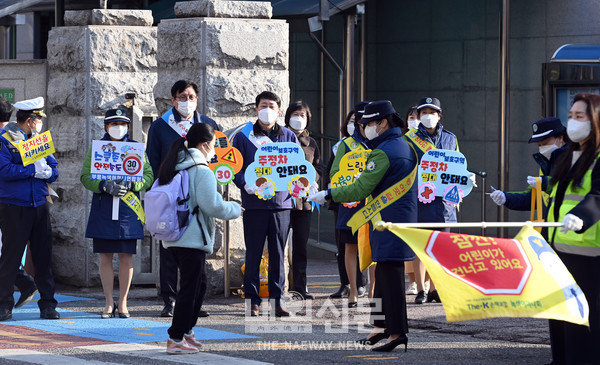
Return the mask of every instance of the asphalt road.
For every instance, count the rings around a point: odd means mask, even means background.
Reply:
[[[253,318],[245,315],[243,300],[236,294],[229,298],[213,297],[207,299],[203,308],[210,312],[210,317],[199,319],[195,332],[204,345],[199,354],[171,356],[165,353],[169,318],[157,317],[163,306],[155,288],[133,287],[128,304],[133,319],[98,319],[103,307],[103,295],[100,288],[59,288],[58,292],[68,298],[58,305],[63,314],[62,323],[39,319],[35,303],[14,312],[15,319],[9,322],[0,322],[0,364],[98,364],[102,363],[129,364],[201,363],[205,364],[254,363],[294,364],[337,363],[351,364],[366,363],[444,364],[545,364],[551,362],[547,323],[546,319],[506,318],[447,323],[442,305],[437,303],[414,304],[414,295],[407,296],[410,333],[407,353],[402,346],[389,353],[377,353],[370,351],[370,347],[356,344],[355,340],[364,337],[368,330],[368,303],[364,299],[357,308],[347,309],[347,299],[330,300],[327,296],[339,286],[336,262],[311,260],[309,264],[309,289],[315,296],[315,300],[307,302],[291,301],[288,305],[295,313],[293,317],[282,319],[265,315]],[[59,324],[67,328],[57,330]]]

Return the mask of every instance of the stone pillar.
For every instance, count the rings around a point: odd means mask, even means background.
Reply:
[[[49,34],[47,66],[48,70],[47,103],[48,124],[54,139],[60,175],[59,180],[53,185],[60,196],[51,209],[54,232],[54,273],[57,281],[74,285],[87,286],[99,283],[98,269],[99,257],[92,253],[91,240],[85,239],[85,231],[90,207],[91,195],[80,183],[80,174],[83,162],[92,140],[101,138],[104,133],[103,115],[107,109],[131,105],[131,100],[125,98],[125,93],[135,93],[135,105],[145,113],[156,114],[152,89],[156,83],[156,28],[151,26],[153,21],[151,11],[141,10],[89,10],[85,11],[66,11],[65,16],[65,27],[55,27]],[[140,126],[132,127],[139,130]]]
[[[288,62],[289,38],[288,24],[283,20],[273,20],[270,2],[247,1],[202,0],[175,3],[176,19],[162,20],[158,26],[158,82],[154,90],[156,106],[160,114],[172,107],[170,90],[175,81],[182,79],[191,79],[199,85],[198,111],[212,118],[226,130],[255,119],[255,97],[262,91],[273,91],[282,98],[282,110],[289,104],[289,66]],[[243,284],[240,269],[245,253],[241,218],[230,222],[231,286],[238,287]],[[212,293],[223,293],[223,250],[222,244],[223,223],[218,221],[214,255],[207,257],[209,289]],[[239,191],[232,183],[229,189],[230,195],[239,200]]]

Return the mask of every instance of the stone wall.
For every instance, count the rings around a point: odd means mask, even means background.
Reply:
[[[107,109],[130,105],[125,93],[136,93],[135,105],[148,114],[155,113],[152,87],[156,84],[156,28],[149,26],[152,22],[151,11],[111,10],[92,10],[77,12],[66,12],[65,19],[70,26],[56,27],[49,33],[47,65],[48,69],[47,100],[47,111],[56,148],[56,156],[59,163],[60,178],[54,185],[60,197],[56,200],[51,212],[54,230],[54,270],[57,281],[85,286],[99,283],[98,268],[98,255],[92,253],[91,240],[85,239],[85,230],[91,202],[91,193],[82,186],[79,178],[83,161],[93,139],[99,139],[103,134],[103,116]]]
[[[254,108],[255,96],[266,90],[274,92],[282,98],[283,106],[289,103],[289,74],[288,53],[289,43],[288,24],[281,20],[271,20],[271,5],[267,2],[206,0],[180,3],[175,4],[176,19],[163,20],[158,26],[158,82],[154,89],[154,96],[159,114],[172,107],[170,90],[175,81],[182,79],[192,79],[199,85],[198,111],[214,119],[226,130],[255,119],[256,115]],[[242,222],[240,218],[230,222],[231,287],[238,287],[242,285],[241,267],[245,251]],[[223,292],[224,249],[222,244],[223,222],[218,222],[214,254],[207,257],[209,291],[214,294]],[[231,183],[229,199],[239,200],[239,190]]]

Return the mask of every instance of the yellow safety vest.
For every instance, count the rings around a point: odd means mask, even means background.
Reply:
[[[549,238],[553,240],[556,250],[562,252],[586,256],[600,256],[600,221],[587,229],[584,233],[580,234],[570,231],[566,233],[560,232],[560,227],[553,227],[549,228]],[[570,212],[576,205],[578,205],[591,190],[591,178],[592,172],[600,156],[599,154],[584,175],[581,187],[574,187],[572,180],[566,189],[564,198],[559,210],[559,217],[554,217],[554,206],[558,184],[555,184],[551,193],[551,203],[548,214],[548,222],[562,222],[564,216]]]

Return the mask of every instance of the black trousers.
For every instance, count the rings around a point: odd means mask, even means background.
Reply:
[[[340,234],[338,229],[335,229],[335,239],[337,248],[337,252],[336,256],[340,281],[341,285],[349,285],[349,281],[347,273],[345,266],[345,243],[340,241]],[[358,286],[366,286],[367,282],[366,278],[360,270],[360,264],[357,259],[357,268],[356,281]],[[334,222],[337,222],[337,217],[338,211],[334,209]]]
[[[312,211],[308,210],[292,210],[290,218],[290,226],[293,231],[292,234],[292,274],[293,280],[292,289],[302,294],[307,294],[307,270],[307,244],[310,232]]]
[[[201,277],[205,269],[205,252],[197,249],[174,247],[168,249],[172,254],[180,273],[180,289],[177,295],[172,324],[168,331],[170,338],[180,341],[184,334],[189,332],[196,325],[199,313],[203,300],[203,294],[201,289],[202,283]]]
[[[14,305],[13,293],[16,279],[25,247],[28,241],[30,242],[30,250],[33,263],[36,271],[35,276],[35,283],[40,293],[40,298],[38,305],[40,309],[56,307],[57,302],[54,298],[55,286],[51,265],[52,261],[52,233],[48,207],[47,203],[37,207],[26,207],[0,203],[0,231],[2,231],[2,246],[0,258],[0,309],[12,309]]]
[[[374,292],[374,298],[379,300],[373,308],[371,312],[371,323],[375,326],[383,328],[390,334],[404,334],[408,333],[408,327],[406,301],[404,290],[405,286],[404,271],[404,261],[394,261],[392,262],[377,262],[375,273],[376,278]]]
[[[600,257],[592,257],[562,253],[558,250],[557,253],[583,292],[588,302],[589,308],[589,329],[584,326],[557,320],[550,320],[550,336],[553,360],[553,364],[600,364],[600,280]]]
[[[163,247],[162,242],[159,242],[160,267],[159,272],[159,276],[161,296],[165,305],[176,301],[177,293],[177,288],[178,266],[174,254],[169,250]],[[205,269],[205,265],[201,273],[201,283],[200,290],[202,300],[203,302],[207,289],[207,278]]]
[[[245,259],[244,286],[245,297],[251,300],[251,304],[256,304],[260,305],[261,301],[259,294],[260,285],[259,276],[259,271],[265,239],[267,239],[267,243],[269,255],[268,278],[268,285],[269,297],[275,300],[275,304],[279,306],[285,283],[284,251],[290,224],[290,210],[248,210],[243,213],[244,234],[246,250]]]

